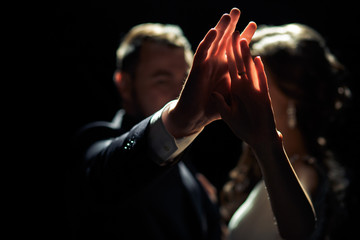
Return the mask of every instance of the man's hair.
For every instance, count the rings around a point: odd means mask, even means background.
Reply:
[[[129,73],[134,76],[139,59],[139,55],[143,42],[148,41],[163,44],[170,47],[179,48],[183,48],[185,53],[185,59],[190,67],[192,63],[193,54],[190,43],[184,35],[180,27],[176,25],[155,23],[146,23],[144,24],[136,25],[125,35],[116,53],[116,57],[117,61],[116,64],[117,70]]]

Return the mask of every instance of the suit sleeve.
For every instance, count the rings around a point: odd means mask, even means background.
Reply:
[[[155,163],[160,161],[157,156],[151,148],[149,142],[148,136],[149,125],[151,116],[133,127],[130,131],[118,136],[110,136],[115,134],[105,126],[92,127],[84,134],[89,147],[85,147],[84,156],[84,167],[86,180],[91,188],[96,194],[116,201],[123,200],[126,195],[130,197],[139,192],[150,184],[160,175],[165,173],[175,163],[165,166],[160,166]]]

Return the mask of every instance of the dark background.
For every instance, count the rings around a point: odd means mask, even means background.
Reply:
[[[60,1],[42,5],[43,9],[40,21],[45,26],[42,31],[45,53],[44,65],[48,70],[43,87],[47,88],[46,97],[51,103],[47,105],[47,101],[43,101],[45,114],[42,121],[50,133],[49,155],[47,156],[48,172],[57,172],[51,177],[56,183],[50,188],[54,195],[48,195],[43,199],[51,216],[47,217],[54,229],[51,234],[68,240],[71,230],[68,223],[64,195],[65,183],[74,164],[69,154],[70,141],[77,129],[86,123],[98,120],[111,120],[116,110],[121,106],[112,81],[112,75],[115,68],[115,52],[123,35],[133,26],[140,23],[151,22],[171,23],[181,25],[194,50],[209,29],[215,25],[222,14],[229,11],[233,7],[238,7],[242,12],[238,26],[239,30],[243,29],[249,21],[255,21],[258,25],[265,24],[276,25],[297,22],[306,24],[317,30],[326,40],[331,50],[348,69],[353,79],[349,83],[353,93],[353,112],[358,112],[359,98],[359,87],[358,30],[357,1],[351,1],[287,0],[229,1],[225,0],[181,1],[177,0],[167,1],[91,1],[82,2]],[[350,169],[349,174],[353,179],[352,192],[357,192],[358,182],[355,172],[356,163],[359,159],[356,149],[359,142],[358,116],[354,113],[348,120],[348,127],[342,136],[344,144],[339,147],[346,153],[345,163]],[[358,196],[348,200],[354,209],[353,216],[357,214]]]
[[[231,1],[227,0],[219,1],[212,0],[208,1],[161,1],[157,0],[144,2],[132,1],[128,2],[120,1],[88,1],[83,4],[73,2],[67,3],[62,1],[57,4],[52,4],[53,8],[47,12],[53,20],[48,37],[53,44],[49,50],[53,55],[55,76],[57,80],[56,85],[62,90],[60,99],[64,104],[60,110],[65,110],[67,116],[62,116],[75,128],[87,121],[111,118],[119,106],[112,80],[112,75],[115,68],[115,52],[119,44],[120,38],[134,25],[146,22],[157,22],[179,24],[195,49],[209,29],[215,25],[222,14],[229,11],[233,7],[238,7],[242,12],[238,27],[241,31],[249,21],[255,21],[258,25],[265,24],[271,24],[275,25],[296,22],[307,24],[320,32],[326,39],[329,46],[341,62],[345,64],[354,75],[355,80],[359,76],[356,70],[359,63],[356,55],[357,51],[357,26],[356,19],[357,15],[355,2],[347,0],[334,2],[314,0],[296,0],[288,1],[284,0],[270,1],[263,0],[253,1]],[[357,85],[355,81],[350,84]]]

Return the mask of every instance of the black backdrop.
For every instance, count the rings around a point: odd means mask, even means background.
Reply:
[[[121,36],[129,30],[133,25],[146,22],[152,22],[173,23],[181,26],[195,50],[198,44],[209,29],[215,25],[222,13],[229,12],[232,7],[238,7],[243,12],[237,29],[243,29],[249,21],[254,21],[258,24],[283,24],[291,22],[298,22],[307,24],[319,31],[326,38],[331,49],[344,64],[358,76],[355,70],[359,62],[356,58],[357,44],[357,32],[355,4],[347,0],[334,3],[328,1],[308,0],[283,0],[271,1],[261,0],[248,2],[231,0],[219,1],[212,0],[208,1],[157,1],[136,2],[112,1],[89,1],[85,4],[60,2],[47,13],[55,20],[50,29],[49,35],[53,48],[49,49],[53,58],[58,80],[56,85],[61,86],[61,100],[64,104],[63,109],[70,114],[65,117],[73,128],[88,121],[99,119],[110,118],[118,107],[118,100],[113,87],[112,76],[115,66],[115,51],[118,46]]]
[[[53,188],[55,194],[45,200],[57,209],[50,208],[50,219],[54,222],[55,230],[50,234],[68,239],[71,231],[67,219],[66,206],[63,192],[66,180],[73,164],[68,149],[71,138],[76,130],[81,126],[89,122],[97,120],[110,120],[120,105],[112,80],[112,75],[115,68],[115,53],[122,35],[128,31],[133,25],[146,22],[157,22],[179,24],[192,44],[194,51],[207,31],[214,26],[222,14],[229,11],[233,7],[238,7],[242,13],[237,29],[243,29],[249,21],[255,21],[258,25],[265,24],[272,24],[276,25],[294,22],[304,23],[318,30],[326,39],[329,46],[342,63],[346,65],[352,75],[351,87],[353,92],[356,110],[359,103],[359,74],[357,70],[359,64],[358,55],[358,42],[356,2],[347,0],[340,1],[298,0],[269,0],[245,1],[223,0],[181,1],[177,0],[167,1],[154,0],[150,1],[96,1],[92,0],[81,3],[66,1],[53,2],[49,5],[43,5],[44,9],[42,21],[46,23],[45,33],[46,53],[45,65],[48,69],[45,86],[49,86],[49,99],[53,104],[49,105],[44,101],[44,105],[52,114],[48,115],[44,114],[42,121],[50,124],[48,130],[51,134],[50,139],[60,140],[49,146],[48,160],[52,162],[51,169],[56,169],[57,174],[52,177],[56,183]],[[344,139],[355,139],[356,141],[342,146],[348,157],[345,163],[353,169],[350,176],[355,176],[355,164],[359,157],[355,155],[358,142],[359,131],[357,126],[358,120],[355,114],[349,121],[349,130],[344,132]],[[350,201],[354,208],[359,203],[356,197]],[[354,178],[354,185],[357,186],[358,178]]]

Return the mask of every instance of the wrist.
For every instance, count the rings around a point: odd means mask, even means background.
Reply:
[[[256,144],[253,144],[252,148],[258,159],[263,159],[263,157],[269,158],[267,157],[272,156],[280,154],[284,152],[283,141],[283,137],[281,133],[282,132],[276,131],[272,136]]]
[[[191,135],[198,133],[202,131],[204,125],[200,123],[193,123],[187,119],[186,120],[185,114],[181,113],[182,112],[178,110],[177,105],[178,101],[174,100],[169,103],[168,104],[164,110],[162,115],[162,119],[165,127],[170,134],[175,138],[179,138]]]

